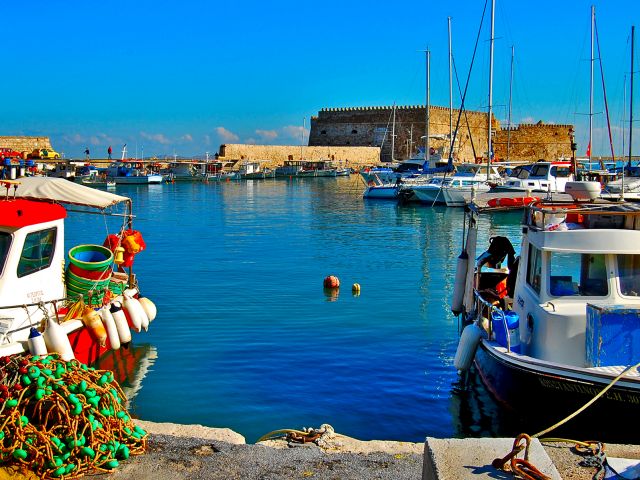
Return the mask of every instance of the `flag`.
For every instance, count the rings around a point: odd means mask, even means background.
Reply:
[[[590,142],[589,142],[586,152],[586,156],[589,157],[591,156],[591,146]]]

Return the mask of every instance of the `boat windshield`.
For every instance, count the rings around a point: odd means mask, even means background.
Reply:
[[[11,241],[11,234],[4,232],[0,232],[0,275],[4,269],[4,265],[10,249]]]
[[[620,293],[624,296],[631,296],[636,297],[640,296],[640,255],[634,254],[621,254],[617,256],[618,273],[620,285]]]
[[[550,252],[550,294],[556,296],[604,296],[608,295],[607,273],[604,254],[567,253]]]

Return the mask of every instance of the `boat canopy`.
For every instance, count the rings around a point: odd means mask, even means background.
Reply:
[[[45,201],[49,201],[58,203],[85,206],[103,210],[108,207],[121,203],[127,203],[130,210],[131,202],[130,198],[118,195],[77,184],[63,178],[41,177],[25,177],[13,182],[17,187],[15,194],[16,198]],[[11,190],[8,195],[12,196]]]

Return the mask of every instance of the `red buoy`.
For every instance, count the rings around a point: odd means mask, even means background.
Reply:
[[[325,277],[323,284],[324,288],[339,288],[340,284],[338,277],[332,275]]]

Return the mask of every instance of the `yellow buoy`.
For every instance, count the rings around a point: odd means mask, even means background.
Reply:
[[[361,289],[360,284],[356,283],[355,282],[352,286],[352,293],[359,294]]]

